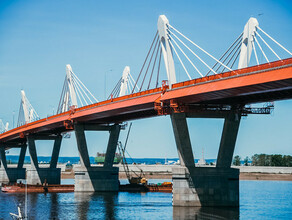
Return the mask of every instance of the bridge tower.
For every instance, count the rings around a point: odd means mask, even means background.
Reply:
[[[170,100],[169,109],[172,126],[181,166],[177,168],[173,168],[173,206],[239,206],[239,170],[231,168],[232,159],[240,122],[241,116],[240,106],[234,105],[226,105],[223,111],[210,107],[204,105],[198,106],[194,110],[192,106],[185,106],[174,99]],[[191,144],[187,121],[187,118],[220,118],[225,120],[219,149],[216,167],[196,167],[194,161],[194,157]],[[170,90],[172,84],[176,83],[175,70],[169,34],[169,27],[171,27],[167,18],[162,14],[158,20],[158,31],[168,79],[169,80]],[[249,43],[246,47],[244,42],[242,46],[242,68],[248,62],[245,54],[249,54]],[[248,38],[252,28],[249,28],[245,35]],[[251,20],[249,24],[255,24],[255,20]]]
[[[121,82],[120,89],[119,97],[126,95],[127,90],[128,86],[129,77],[130,71],[130,67],[128,66],[126,66],[123,71],[122,78]]]
[[[158,26],[158,31],[161,47],[165,65],[167,75],[170,88],[173,86],[171,85],[177,82],[176,79],[175,69],[172,51],[171,48],[169,41],[170,41],[168,34],[168,28],[169,22],[165,15],[160,15],[158,19],[157,28]]]
[[[25,140],[20,142],[15,142],[10,143],[0,144],[0,157],[1,161],[0,176],[0,183],[12,183],[16,182],[17,179],[25,179],[26,174],[26,170],[23,166],[26,152],[27,148],[27,144]],[[29,123],[38,119],[39,117],[35,110],[30,103],[25,94],[24,90],[21,90],[21,99],[19,115],[18,121],[17,125],[20,126]],[[6,149],[10,149],[8,148],[20,148],[20,152],[17,167],[9,167],[7,163],[6,156]]]
[[[73,79],[72,75],[73,71],[71,66],[72,65],[68,64],[66,66],[66,78],[68,85],[69,93],[71,102],[71,106],[73,106],[77,107],[77,99],[76,94],[73,83]],[[69,96],[68,98],[65,100],[68,100]],[[67,103],[66,103],[67,105],[69,104]]]
[[[246,24],[243,31],[242,41],[241,45],[239,61],[238,65],[238,69],[244,68],[248,67],[250,61],[252,50],[252,49],[254,46],[255,37],[257,28],[258,28],[259,24],[256,18],[251,17]]]

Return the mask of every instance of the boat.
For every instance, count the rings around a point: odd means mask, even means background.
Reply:
[[[106,154],[105,153],[101,153],[97,152],[97,154],[94,160],[95,162],[95,163],[99,164],[103,164],[105,159]],[[115,153],[114,162],[112,163],[116,164],[120,163],[122,159],[122,155],[119,153]]]
[[[2,186],[1,191],[5,193],[26,193],[24,192],[31,193],[50,193],[54,192],[59,193],[74,192],[74,185],[55,185],[57,184],[51,185],[47,184],[41,185],[26,185],[21,183],[17,183],[13,185],[6,185]]]
[[[164,183],[152,184],[147,184],[136,183],[124,184],[119,186],[119,191],[130,192],[162,192],[171,193],[172,191],[172,183],[170,182],[162,182]]]
[[[18,207],[18,214],[10,213],[9,213],[12,219],[16,220],[20,220],[27,219],[25,215],[23,215],[19,206]]]

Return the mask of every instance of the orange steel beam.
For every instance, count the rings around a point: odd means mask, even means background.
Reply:
[[[191,84],[185,86],[177,87],[165,93],[161,99],[160,98],[161,102],[167,103],[171,101],[171,100],[175,100],[184,104],[193,103],[198,103],[202,102],[206,103],[211,102],[215,100],[220,100],[230,98],[234,98],[244,96],[274,92],[282,90],[292,90],[292,64],[279,67],[274,67],[268,70],[264,71],[257,71],[253,73],[248,73],[237,75],[233,75],[230,77],[225,77],[214,79],[213,81],[199,82]],[[229,102],[224,104],[230,104]],[[247,103],[250,101],[246,101]]]
[[[125,96],[112,99],[75,109],[30,123],[10,130],[0,135],[0,143],[4,143],[8,141],[25,138],[26,135],[33,133],[49,132],[53,133],[60,129],[61,131],[72,130],[74,122],[117,123],[124,121],[146,117],[159,116],[159,108],[165,105],[201,103],[216,103],[217,100],[223,100],[227,98],[233,98],[279,91],[292,91],[292,58],[275,62],[224,73],[174,84],[172,90],[167,90],[166,87],[153,89]],[[276,97],[270,101],[280,99]],[[248,104],[248,99],[244,101]]]

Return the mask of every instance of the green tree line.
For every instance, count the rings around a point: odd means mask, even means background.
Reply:
[[[292,167],[292,156],[288,155],[272,154],[273,155],[261,154],[256,154],[252,156],[252,165],[257,166],[275,166],[288,167]]]
[[[251,158],[251,165],[254,166],[268,166],[287,167],[292,167],[292,156],[288,155],[272,154],[273,155],[263,154],[254,154]],[[238,166],[242,165],[241,164],[241,157],[237,155],[233,158],[233,165]],[[243,162],[243,165],[248,166],[249,164],[250,159],[247,157],[246,157]]]

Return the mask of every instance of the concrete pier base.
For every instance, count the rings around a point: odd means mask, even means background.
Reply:
[[[14,183],[18,180],[16,179],[25,179],[26,171],[26,169],[24,168],[7,168],[5,169],[0,169],[0,185],[3,184]]]
[[[51,184],[59,184],[61,183],[60,179],[61,175],[61,168],[36,168],[38,169],[33,169],[27,170],[27,183],[33,185],[46,183]]]
[[[100,167],[89,167],[87,168],[83,167],[79,167],[81,168],[76,168],[75,173],[75,192],[88,192],[101,191],[99,192],[106,191],[118,191],[119,189],[119,180],[118,178],[119,168],[115,167],[108,168]]]
[[[191,167],[187,169],[185,166],[180,168],[173,168],[173,206],[220,206],[239,207],[239,170],[232,168],[199,167]]]

